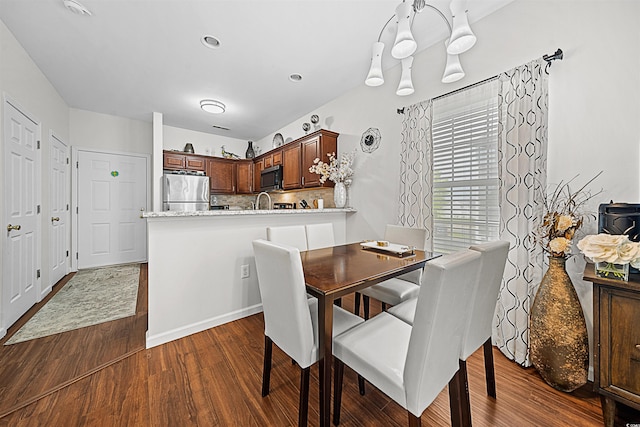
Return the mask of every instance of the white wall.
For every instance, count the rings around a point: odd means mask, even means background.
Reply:
[[[305,211],[296,213],[258,214],[249,213],[240,215],[213,214],[205,216],[156,217],[147,219],[149,242],[149,266],[148,325],[147,344],[148,348],[198,332],[258,312],[262,310],[251,241],[258,239],[266,239],[266,228],[272,226],[332,223],[334,228],[334,237],[337,244],[345,243],[345,218],[353,214],[326,210],[322,212]],[[240,279],[240,265],[249,265],[250,277]]]
[[[385,85],[375,88],[361,86],[329,103],[305,114],[301,118],[279,130],[284,136],[301,137],[301,125],[314,113],[320,116],[323,127],[340,133],[338,149],[342,152],[358,147],[361,134],[369,127],[379,128],[382,135],[381,147],[371,155],[359,152],[351,195],[353,205],[359,212],[348,219],[347,241],[381,237],[386,223],[395,223],[397,219],[399,152],[402,118],[395,109],[431,98],[495,75],[561,48],[565,53],[565,60],[553,62],[550,72],[550,98],[548,183],[552,184],[580,175],[576,182],[583,183],[603,169],[604,173],[592,187],[596,191],[602,188],[604,192],[588,206],[597,214],[597,204],[613,201],[640,203],[640,48],[640,27],[636,24],[640,13],[640,1],[532,1],[516,0],[473,26],[478,39],[477,46],[460,57],[468,76],[455,84],[447,85],[440,83],[445,58],[444,51],[439,44],[417,55],[413,65],[413,79],[416,92],[408,97],[395,96],[399,73],[398,67],[385,72]],[[593,324],[591,284],[581,280],[584,263],[581,256],[576,256],[567,265],[581,300],[590,332]],[[593,221],[584,227],[584,232],[595,232],[597,225]],[[274,137],[270,134],[260,140],[260,144],[268,144]],[[370,64],[362,64],[363,80]]]
[[[196,154],[208,155],[222,157],[221,148],[224,144],[226,151],[235,153],[243,159],[248,145],[246,140],[237,139],[195,131],[164,125],[163,128],[163,142],[165,150],[178,150],[182,151],[188,142],[192,143]]]
[[[49,136],[51,132],[64,143],[69,144],[69,109],[64,101],[17,41],[2,21],[0,21],[0,92],[15,102],[41,124],[41,181],[43,186],[39,202],[41,206],[41,242],[40,264],[36,267],[41,269],[42,274],[40,282],[43,289],[49,286],[50,277],[49,268],[50,226],[49,216],[50,206],[50,192],[47,184],[49,180],[50,155]],[[0,165],[4,171],[4,135],[0,119]],[[4,173],[0,172],[0,206],[4,206],[5,191],[4,178]],[[0,245],[0,271],[3,271],[4,245]],[[5,224],[4,215],[4,208],[0,208],[0,223]],[[0,101],[0,117],[4,115],[4,105]],[[0,330],[7,325],[0,325]]]
[[[152,126],[151,119],[149,122],[136,120],[105,114],[72,108],[70,108],[70,122],[71,142],[73,146],[85,149],[93,149],[105,151],[138,153],[145,154],[152,154]]]

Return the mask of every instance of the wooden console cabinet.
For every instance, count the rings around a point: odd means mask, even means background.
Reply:
[[[640,274],[631,274],[628,282],[598,277],[595,273],[593,264],[587,264],[582,278],[593,283],[594,337],[594,389],[601,395],[604,423],[606,427],[613,427],[616,414],[616,406],[618,402],[640,411]]]

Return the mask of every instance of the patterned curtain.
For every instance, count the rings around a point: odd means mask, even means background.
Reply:
[[[432,134],[431,129],[433,100],[428,100],[405,108],[402,133],[401,150],[400,193],[399,213],[398,224],[405,226],[426,228],[427,234],[425,250],[429,251],[433,250],[432,229],[433,231],[432,200]]]
[[[500,75],[499,112],[499,131],[498,136],[499,152],[500,202],[500,239],[509,241],[511,245],[496,309],[496,317],[493,336],[494,342],[507,357],[524,366],[530,366],[529,353],[529,315],[537,287],[542,277],[543,261],[542,249],[530,239],[531,233],[541,221],[543,214],[541,195],[546,187],[548,95],[548,78],[545,68],[546,62],[540,59],[518,67]]]

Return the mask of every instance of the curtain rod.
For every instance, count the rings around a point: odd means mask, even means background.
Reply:
[[[496,75],[483,80],[463,87],[453,91],[433,98],[435,100],[440,99],[471,88],[488,82],[497,79],[500,75]],[[547,61],[547,67],[549,67],[552,61],[557,60],[563,60],[563,52],[559,47],[553,54],[549,55],[546,54],[542,56],[543,60]],[[404,114],[405,106],[396,110],[397,114]]]

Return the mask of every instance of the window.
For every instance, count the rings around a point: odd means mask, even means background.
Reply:
[[[433,205],[434,227],[433,239],[434,251],[442,253],[448,253],[467,248],[471,245],[497,239],[499,224],[498,187],[498,161],[497,142],[498,124],[497,91],[469,89],[476,92],[470,98],[468,93],[457,95],[434,101],[432,129],[433,145]]]

